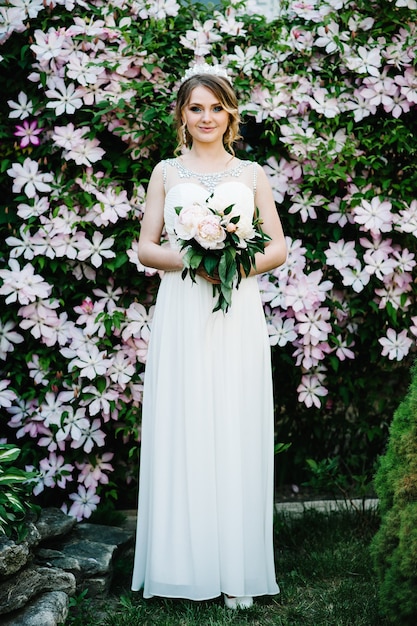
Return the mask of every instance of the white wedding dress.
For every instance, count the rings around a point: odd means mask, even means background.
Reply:
[[[179,270],[164,273],[158,293],[146,366],[143,405],[141,457],[137,534],[132,590],[144,589],[144,598],[156,596],[202,600],[216,597],[223,592],[233,596],[255,596],[278,593],[273,556],[273,404],[269,341],[256,277],[244,278],[233,294],[231,307],[227,313],[211,311],[216,301],[211,284],[197,276],[196,284],[187,276],[184,281]],[[206,199],[212,192],[251,216],[254,211],[254,188],[258,166],[241,160],[232,170],[207,176],[195,175],[183,167],[178,160],[168,160],[164,167],[166,193],[165,224],[170,244],[178,247],[174,231],[175,208]]]

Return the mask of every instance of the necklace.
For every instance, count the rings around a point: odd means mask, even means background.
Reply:
[[[223,178],[230,176],[235,177],[239,177],[244,167],[246,167],[252,163],[249,161],[241,161],[236,167],[226,170],[206,174],[194,172],[188,169],[177,159],[169,159],[168,163],[175,166],[178,170],[179,176],[182,178],[194,178],[198,180],[200,184],[207,188],[212,193]]]

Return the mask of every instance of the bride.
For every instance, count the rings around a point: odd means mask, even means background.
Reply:
[[[158,596],[199,600],[214,598],[222,594],[227,608],[251,607],[254,596],[279,593],[275,575],[273,544],[273,465],[274,421],[269,340],[256,275],[279,267],[286,259],[285,240],[270,186],[262,168],[256,163],[235,158],[232,145],[239,136],[239,119],[237,98],[224,67],[197,64],[187,71],[178,92],[176,112],[180,156],[160,162],[151,175],[140,233],[139,257],[142,264],[164,271],[158,293],[145,372],[137,532],[132,590],[143,589],[144,598]],[[232,302],[228,311],[213,311],[215,300],[213,284],[220,281],[199,266],[195,280],[184,273],[183,252],[175,231],[176,209],[197,202],[203,203],[211,195],[219,202],[233,204],[238,214],[252,219],[256,208],[262,221],[262,229],[269,238],[264,251],[256,253],[254,266],[233,290]],[[166,229],[170,245],[161,245],[161,233]]]

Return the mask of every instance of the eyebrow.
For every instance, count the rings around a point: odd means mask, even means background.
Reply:
[[[189,102],[188,106],[204,106],[201,103],[195,102]],[[211,106],[222,106],[220,102],[214,102],[216,103],[212,103]]]

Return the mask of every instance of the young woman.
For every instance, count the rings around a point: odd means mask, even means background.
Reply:
[[[139,245],[139,258],[144,265],[164,270],[154,315],[145,374],[137,535],[132,590],[144,589],[144,597],[158,596],[204,600],[224,594],[226,606],[235,608],[251,606],[253,596],[279,593],[275,575],[273,548],[273,453],[274,433],[272,385],[269,342],[256,276],[283,264],[286,258],[286,245],[279,217],[266,175],[257,163],[236,159],[231,146],[238,136],[239,119],[236,95],[223,68],[205,65],[195,65],[187,74],[179,89],[176,107],[176,117],[181,156],[161,162],[155,167],[149,183]],[[256,207],[262,220],[262,229],[270,238],[263,253],[258,253],[249,276],[243,277],[238,288],[234,288],[230,310],[213,312],[216,299],[212,283],[218,281],[199,268],[195,282],[188,275],[183,279],[183,255],[175,233],[176,208],[204,202],[212,194],[215,201],[234,205],[234,211],[252,219]],[[165,227],[170,245],[161,245],[161,233]]]

